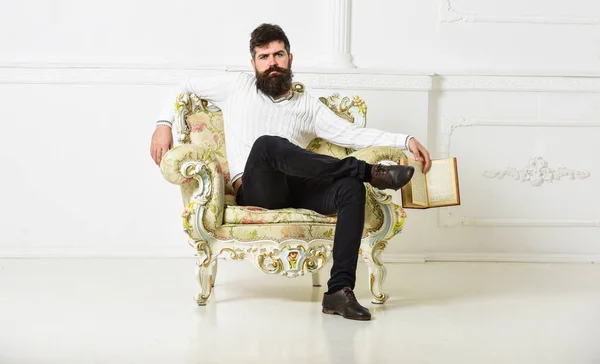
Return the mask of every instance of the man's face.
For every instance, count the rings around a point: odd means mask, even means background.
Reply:
[[[274,41],[262,47],[256,47],[256,54],[252,62],[254,70],[260,74],[262,74],[270,69],[274,64],[280,68],[284,68],[288,69],[290,68],[293,56],[287,53],[284,43],[281,41]]]
[[[274,41],[262,47],[256,47],[256,54],[252,62],[256,74],[257,84],[257,88],[266,94],[274,97],[278,97],[284,95],[290,90],[292,77],[291,66],[293,57],[292,54],[288,54],[282,41]]]

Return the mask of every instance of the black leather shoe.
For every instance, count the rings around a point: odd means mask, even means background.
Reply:
[[[414,167],[410,166],[396,165],[384,165],[378,164],[373,166],[371,172],[371,180],[369,183],[373,186],[379,189],[390,189],[397,190],[407,184],[414,174]]]
[[[322,304],[322,312],[326,314],[335,314],[343,316],[345,318],[355,320],[371,320],[371,315],[368,309],[360,305],[357,300],[352,289],[349,287],[345,287],[342,289],[332,294],[325,293]]]

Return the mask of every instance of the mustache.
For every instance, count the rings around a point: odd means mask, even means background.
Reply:
[[[275,71],[280,73],[281,74],[285,74],[289,73],[289,69],[278,67],[280,66],[274,65],[272,66],[266,70],[265,70],[263,74],[266,76],[270,74]]]

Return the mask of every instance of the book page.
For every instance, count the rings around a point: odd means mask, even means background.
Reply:
[[[440,205],[455,204],[459,203],[459,198],[457,194],[457,189],[455,161],[454,157],[449,159],[439,160],[432,161],[432,166],[430,170],[426,175],[429,201],[430,206]]]
[[[411,159],[408,163],[416,169],[411,179],[410,183],[412,195],[412,202],[417,205],[426,206],[428,205],[428,192],[426,186],[425,176],[422,171],[422,163]]]

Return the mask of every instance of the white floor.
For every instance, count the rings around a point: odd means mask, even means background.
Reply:
[[[207,307],[197,307],[191,298],[196,291],[193,259],[51,259],[45,260],[16,259],[0,261],[0,363],[145,363],[445,363],[600,363],[600,266],[591,264],[436,263],[418,264],[389,264],[386,286],[391,298],[384,306],[369,303],[365,266],[360,264],[357,297],[372,310],[374,321],[357,322],[320,314],[320,302],[324,288],[311,288],[310,277],[290,279],[260,273],[248,262],[221,261],[217,285]]]

